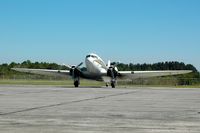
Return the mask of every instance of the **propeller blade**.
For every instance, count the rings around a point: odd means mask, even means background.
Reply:
[[[120,64],[120,62],[116,62],[113,66],[114,67],[118,67],[116,66]]]
[[[63,63],[62,65],[67,67],[67,68],[71,69],[73,67],[71,65],[67,65]]]
[[[76,68],[80,67],[83,63],[82,61],[80,64],[76,66]]]
[[[109,59],[108,62],[107,67],[109,68],[111,65],[111,63]]]
[[[72,69],[80,67],[83,63],[82,61],[80,64],[76,66],[74,65],[67,65],[63,63],[62,65],[67,67],[67,68],[71,69],[74,68]]]

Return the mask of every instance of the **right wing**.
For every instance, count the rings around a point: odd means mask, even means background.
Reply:
[[[176,75],[189,73],[193,72],[190,70],[167,70],[163,71],[119,71],[118,74],[119,72],[119,77],[123,79],[123,78],[126,79],[132,79],[143,78],[156,77],[163,76]]]
[[[57,70],[43,69],[35,69],[21,68],[10,68],[13,70],[21,72],[30,73],[42,75],[54,76],[65,77],[70,74],[70,71],[68,70]]]

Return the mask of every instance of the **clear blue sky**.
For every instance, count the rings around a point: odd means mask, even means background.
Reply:
[[[126,63],[152,63],[162,61],[180,61],[193,64],[200,70],[200,0],[0,0],[0,63],[21,62],[28,59],[32,61],[42,61],[71,64],[77,64],[82,61],[87,53],[94,52],[100,55],[104,60],[119,61]]]

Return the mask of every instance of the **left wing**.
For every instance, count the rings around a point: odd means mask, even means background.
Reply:
[[[193,72],[190,70],[167,70],[165,71],[121,71],[117,72],[119,73],[119,78],[131,79],[144,78],[154,77],[165,76],[174,75],[185,74]]]
[[[21,68],[10,68],[13,70],[21,72],[30,73],[42,75],[54,76],[65,77],[70,74],[70,71],[68,70],[57,70],[43,69],[35,69]]]

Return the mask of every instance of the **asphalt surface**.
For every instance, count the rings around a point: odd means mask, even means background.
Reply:
[[[200,89],[186,89],[164,88],[119,88],[115,89],[107,88],[72,88],[50,87],[28,86],[0,86],[0,133],[55,133],[65,132],[74,133],[124,133],[128,132],[141,133],[200,133]]]

